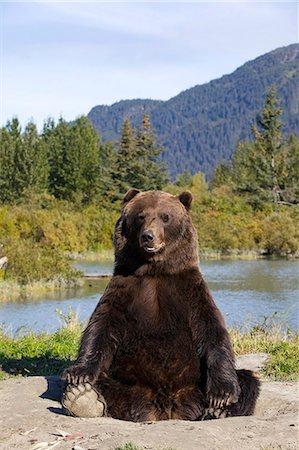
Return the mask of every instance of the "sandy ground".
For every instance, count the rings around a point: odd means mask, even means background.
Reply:
[[[31,377],[27,378],[15,378],[0,382],[0,449],[40,450],[49,448],[83,450],[89,449],[112,450],[118,445],[131,442],[148,450],[166,449],[185,450],[226,450],[257,449],[262,450],[287,449],[298,450],[298,383],[290,382],[269,382],[263,381],[261,393],[254,416],[221,419],[201,422],[177,421],[166,421],[139,424],[121,421],[109,418],[88,419],[72,418],[63,414],[59,401],[62,385],[58,377]],[[258,371],[265,360],[264,354],[242,356],[238,361],[238,366]]]

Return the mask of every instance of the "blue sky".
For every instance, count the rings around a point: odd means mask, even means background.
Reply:
[[[81,114],[87,114],[92,107],[98,104],[111,104],[122,99],[137,98],[167,99],[192,86],[210,81],[234,70],[247,61],[272,50],[298,41],[298,2],[257,2],[251,1],[186,2],[155,1],[115,2],[71,2],[67,1],[31,2],[0,2],[1,31],[0,36],[0,126],[16,115],[24,126],[32,118],[40,127],[47,116],[57,118],[61,115],[69,121]]]

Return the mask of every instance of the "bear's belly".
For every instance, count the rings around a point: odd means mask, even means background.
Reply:
[[[146,386],[154,390],[164,391],[166,395],[170,395],[187,386],[197,386],[200,376],[200,366],[190,334],[188,330],[177,330],[177,333],[169,333],[139,336],[138,342],[133,340],[124,348],[119,349],[110,369],[110,376],[123,384]]]

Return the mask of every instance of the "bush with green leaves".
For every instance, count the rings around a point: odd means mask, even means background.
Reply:
[[[48,248],[44,248],[30,240],[20,240],[18,243],[12,242],[6,246],[6,254],[8,258],[8,262],[5,274],[5,279],[12,279],[23,285],[29,284],[38,281],[55,281],[57,285],[71,284],[80,276],[80,272],[73,268],[63,253],[55,249]]]

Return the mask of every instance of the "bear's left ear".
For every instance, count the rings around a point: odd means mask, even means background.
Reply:
[[[189,191],[185,191],[180,194],[179,195],[178,197],[180,201],[185,207],[188,211],[189,210],[192,202],[192,193]]]
[[[134,198],[139,192],[140,194],[140,190],[132,188],[133,189],[128,190],[123,200],[123,204],[127,203],[128,202]]]

